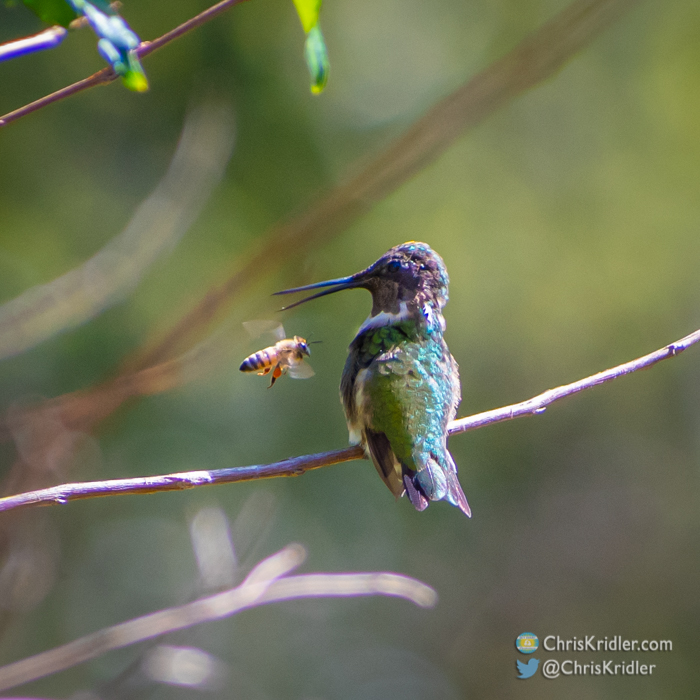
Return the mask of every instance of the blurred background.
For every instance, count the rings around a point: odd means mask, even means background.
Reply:
[[[342,232],[303,249],[282,246],[270,256],[270,270],[243,289],[227,312],[180,352],[215,333],[216,351],[191,381],[126,402],[83,431],[30,407],[115,377],[140,349],[155,344],[208,293],[251,260],[273,225],[300,212],[368,161],[436,103],[567,5],[559,0],[326,1],[321,20],[331,59],[330,84],[321,96],[311,96],[302,51],[304,37],[291,2],[246,2],[144,60],[152,89],[135,95],[116,83],[82,93],[13,123],[0,131],[0,301],[6,303],[79,267],[118,237],[167,172],[188,112],[207,99],[228,106],[234,152],[194,221],[93,318],[4,359],[0,365],[0,472],[4,494],[59,483],[257,464],[345,446],[347,434],[337,389],[348,345],[371,306],[365,291],[331,296],[279,316],[272,291],[357,272],[398,242],[424,240],[443,256],[451,276],[446,339],[462,371],[462,416],[508,404],[650,352],[700,327],[698,260],[700,256],[700,5],[682,0],[640,4],[572,59],[556,76],[506,105]],[[396,571],[429,583],[441,597],[434,610],[387,598],[288,602],[250,611],[160,641],[203,649],[216,661],[220,681],[201,688],[165,685],[141,663],[150,646],[126,649],[23,688],[23,695],[62,697],[89,690],[95,697],[369,699],[698,697],[699,553],[698,498],[700,350],[692,349],[672,361],[555,404],[544,414],[455,436],[449,441],[474,518],[442,502],[416,513],[405,498],[396,503],[368,461],[317,470],[304,476],[172,493],[86,501],[0,517],[0,661],[7,663],[135,616],[184,602],[202,593],[193,541],[203,512],[230,536],[241,573],[289,542],[301,542],[310,552],[303,571]],[[673,652],[650,654],[535,654],[540,658],[614,659],[658,664],[652,676],[516,680],[514,639],[521,633],[673,640]],[[0,64],[0,113],[5,113],[102,68],[93,34],[74,31],[58,49]],[[283,378],[269,391],[266,379],[238,372],[239,361],[267,343],[246,338],[241,321],[280,317],[288,333],[323,341],[311,350],[316,377],[304,382]],[[125,2],[122,13],[142,39],[153,39],[207,7],[205,1]],[[40,24],[24,7],[0,7],[0,42],[40,31]]]

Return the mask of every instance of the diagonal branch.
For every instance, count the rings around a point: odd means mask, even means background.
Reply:
[[[0,667],[0,690],[5,690],[62,671],[111,651],[210,621],[224,618],[244,610],[268,603],[304,598],[366,596],[377,595],[401,597],[421,607],[433,607],[437,601],[437,595],[433,589],[418,580],[399,574],[380,572],[373,573],[311,574],[287,576],[289,572],[300,565],[305,557],[305,550],[299,545],[290,545],[257,565],[241,585],[235,588],[179,606],[159,611],[103,629],[69,643],[16,662]]]
[[[363,458],[364,454],[361,446],[352,446],[344,449],[287,459],[271,464],[177,473],[158,476],[67,484],[28,492],[0,499],[0,512],[21,509],[39,505],[56,505],[79,499],[132,494],[142,494],[187,489],[199,486],[281,477],[297,476],[314,469]],[[677,355],[700,340],[700,329],[656,351],[623,364],[566,385],[551,389],[523,402],[462,418],[452,422],[449,427],[449,435],[475,429],[527,415],[537,415],[543,413],[549,405],[563,398],[653,365],[661,361]]]
[[[112,82],[119,77],[109,66],[90,76],[6,114],[0,118],[0,128],[48,105],[54,103],[90,88]],[[223,0],[158,38],[151,41],[144,41],[135,50],[140,59],[195,28],[209,21],[231,7],[247,0]]]
[[[523,402],[456,420],[449,427],[450,434],[462,432],[528,415],[537,415],[543,413],[549,405],[560,399],[613,380],[620,377],[652,366],[663,360],[673,357],[700,341],[700,329],[654,352],[566,385],[551,389]]]

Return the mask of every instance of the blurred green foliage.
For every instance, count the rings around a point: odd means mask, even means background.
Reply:
[[[77,18],[77,14],[73,10],[71,6],[64,0],[22,0],[23,4],[33,12],[44,22],[52,25],[57,24],[67,28],[70,23]]]
[[[318,24],[321,7],[322,3],[321,0],[294,0],[294,4],[300,19],[303,28],[306,33],[310,32],[312,28]]]
[[[316,94],[322,93],[328,80],[329,64],[328,53],[319,23],[319,17],[322,4],[321,0],[294,0],[294,4],[307,37],[305,44],[304,54],[311,77],[311,93]]]
[[[307,601],[273,606],[193,630],[172,643],[201,646],[229,664],[230,676],[220,697],[379,698],[695,698],[698,690],[698,498],[700,357],[694,348],[676,359],[549,408],[545,415],[456,436],[449,443],[475,516],[470,521],[444,503],[417,514],[404,499],[395,503],[369,463],[360,462],[319,470],[303,477],[181,493],[91,501],[26,513],[46,556],[28,573],[27,599],[0,641],[0,657],[7,662],[195,594],[196,571],[187,529],[187,520],[201,505],[220,504],[233,523],[249,498],[268,499],[253,526],[233,528],[233,538],[250,539],[241,561],[250,564],[291,540],[309,547],[308,571],[394,570],[434,585],[442,600],[428,612],[394,600]],[[273,290],[359,271],[396,243],[424,239],[444,257],[451,276],[446,338],[462,370],[463,415],[513,402],[656,349],[700,326],[698,264],[700,253],[700,5],[672,0],[639,5],[547,82],[501,110],[337,238],[253,288],[237,306],[229,322],[274,317]],[[91,90],[29,116],[0,131],[0,301],[80,265],[116,235],[167,168],[188,106],[211,91],[236,109],[236,148],[225,178],[199,220],[171,256],[159,262],[127,301],[80,328],[53,339],[0,366],[2,407],[85,388],[114,373],[126,355],[173,325],[191,305],[243,263],[270,225],[302,208],[383,147],[441,97],[505,52],[565,5],[551,0],[326,2],[323,29],[333,50],[333,79],[320,99],[309,94],[292,3],[252,0],[149,57],[150,92],[140,96],[112,86]],[[237,372],[239,360],[257,348],[240,333],[229,365],[189,386],[131,403],[107,420],[76,466],[56,473],[56,480],[110,478],[260,463],[343,446],[348,437],[336,391],[347,345],[369,310],[369,296],[357,291],[307,304],[283,318],[287,332],[324,341],[313,349],[314,378],[304,383],[284,378],[269,392],[266,380]],[[553,682],[516,680],[514,639],[523,631],[569,637],[590,634],[673,640],[673,652],[643,657],[658,666],[652,677],[572,677]],[[55,50],[0,65],[0,113],[5,113],[101,68],[92,36],[80,31]],[[22,694],[61,696],[115,679],[136,657],[131,649],[35,684]],[[158,36],[203,9],[195,0],[129,3],[129,23],[143,39]],[[37,31],[32,15],[0,6],[0,42]],[[198,692],[155,687],[153,697],[199,697]],[[5,443],[1,471],[8,474],[15,455]]]

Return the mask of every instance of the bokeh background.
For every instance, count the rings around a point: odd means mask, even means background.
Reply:
[[[124,650],[23,688],[23,694],[58,698],[89,690],[97,697],[372,699],[697,697],[700,561],[698,498],[700,350],[693,349],[654,368],[553,405],[545,414],[452,437],[450,445],[474,514],[470,521],[444,502],[417,514],[405,499],[395,502],[368,462],[352,462],[302,476],[184,492],[86,501],[2,518],[0,660],[6,663],[146,612],[185,602],[200,593],[191,530],[199,512],[225,514],[241,571],[293,540],[309,549],[305,571],[396,570],[433,585],[441,600],[431,611],[387,598],[290,602],[251,611],[160,641],[201,648],[219,660],[223,682],[207,690],[169,686],[148,679],[139,663],[148,646]],[[224,320],[227,355],[191,382],[127,403],[98,425],[71,459],[34,463],[32,485],[256,464],[344,446],[348,438],[337,391],[347,346],[370,307],[366,292],[348,292],[305,305],[283,317],[288,332],[324,341],[313,347],[314,378],[302,383],[285,378],[268,392],[266,380],[237,372],[239,360],[262,345],[245,337],[241,321],[276,317],[273,290],[356,272],[401,241],[425,240],[444,257],[451,276],[446,338],[462,372],[461,416],[512,403],[654,350],[700,327],[700,90],[700,5],[684,0],[640,4],[570,61],[556,76],[511,102],[338,235],[303,250],[278,250],[289,261],[244,290]],[[182,241],[154,264],[126,298],[93,320],[1,362],[0,406],[4,412],[0,469],[6,494],[22,481],[16,456],[31,438],[11,419],[27,405],[85,388],[117,374],[123,360],[167,331],[213,287],[247,262],[273,224],[300,211],[366,162],[434,104],[566,6],[563,1],[327,0],[321,17],[333,68],[325,94],[312,97],[302,56],[303,36],[291,2],[256,0],[239,6],[144,60],[151,92],[133,95],[116,83],[83,93],[11,124],[0,132],[0,299],[5,302],[84,263],[119,233],[166,172],[189,108],[213,95],[235,114],[235,147],[224,176]],[[658,664],[652,676],[516,680],[514,639],[524,631],[568,637],[589,635],[672,640],[674,651],[662,654],[538,654],[539,658],[632,659]],[[0,64],[0,113],[5,113],[103,67],[90,32],[81,30],[56,50]],[[144,40],[158,36],[206,7],[205,2],[126,3],[122,13]],[[38,31],[39,23],[23,7],[0,7],[0,42]]]

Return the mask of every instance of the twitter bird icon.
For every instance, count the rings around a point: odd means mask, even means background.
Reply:
[[[517,669],[520,674],[518,677],[520,679],[526,679],[532,677],[536,672],[538,668],[539,663],[539,659],[530,658],[528,662],[524,663],[518,660],[516,660]]]

